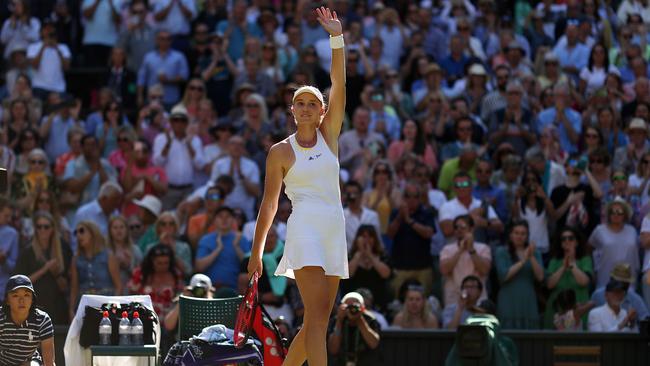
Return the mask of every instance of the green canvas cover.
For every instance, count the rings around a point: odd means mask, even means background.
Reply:
[[[491,315],[481,314],[469,317],[465,323],[459,327],[457,331],[455,344],[450,351],[445,363],[446,366],[518,366],[518,354],[516,346],[512,340],[504,336],[500,335],[500,325],[498,319]]]

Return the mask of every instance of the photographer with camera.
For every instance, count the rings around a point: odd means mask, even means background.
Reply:
[[[380,353],[373,351],[378,347],[380,339],[379,333],[380,327],[374,316],[365,309],[364,300],[361,294],[357,292],[350,292],[343,297],[337,311],[336,315],[329,332],[327,348],[334,365],[353,366],[376,365],[380,363],[379,356]]]
[[[199,298],[212,299],[214,294],[214,290],[212,286],[212,282],[210,278],[204,274],[198,273],[191,277],[189,286],[186,286],[182,293],[185,296]],[[179,318],[179,307],[178,298],[176,297],[174,307],[168,312],[163,321],[163,324],[166,330],[173,334],[176,334],[175,330],[178,324]]]

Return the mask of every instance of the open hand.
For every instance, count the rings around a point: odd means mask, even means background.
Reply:
[[[338,19],[336,12],[332,12],[329,8],[323,7],[315,9],[319,22],[324,29],[332,36],[337,36],[342,34],[342,27],[341,23]]]

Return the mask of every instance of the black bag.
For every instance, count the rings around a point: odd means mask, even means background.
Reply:
[[[130,322],[133,318],[133,312],[137,311],[143,324],[144,340],[144,344],[155,344],[155,330],[154,325],[158,323],[158,319],[155,313],[136,301],[128,304],[104,304],[99,308],[90,306],[86,306],[82,326],[80,333],[79,344],[84,348],[99,344],[99,324],[103,316],[103,311],[108,311],[112,326],[111,341],[112,345],[118,345],[119,341],[119,323],[121,320],[121,315],[123,311],[127,311]]]

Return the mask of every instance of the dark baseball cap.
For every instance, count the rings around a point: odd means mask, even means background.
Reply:
[[[11,292],[20,288],[24,288],[28,289],[32,292],[34,296],[36,295],[31,281],[28,276],[22,275],[15,275],[10,277],[6,285],[5,290],[5,299],[9,292]]]
[[[615,279],[610,279],[606,286],[606,292],[625,291],[626,291],[627,285],[626,283]]]

